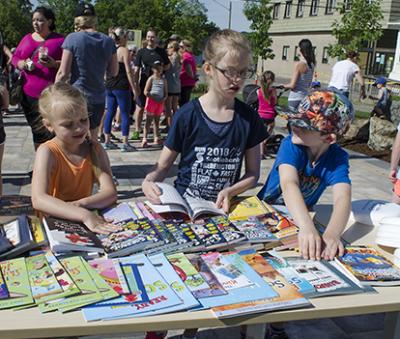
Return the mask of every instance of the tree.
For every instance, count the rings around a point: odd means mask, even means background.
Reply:
[[[381,0],[351,0],[351,10],[346,10],[345,5],[341,7],[340,12],[342,15],[340,21],[336,20],[332,25],[332,34],[336,37],[337,41],[335,44],[330,44],[328,52],[331,57],[343,57],[348,51],[359,51],[366,42],[373,42],[378,40],[382,34],[382,26],[381,22],[383,16],[380,4]]]
[[[0,29],[3,33],[5,42],[7,46],[12,47],[17,46],[22,37],[27,33],[32,31],[31,18],[31,12],[32,6],[29,0],[0,0],[0,22],[1,24]]]
[[[260,57],[265,60],[266,59],[273,59],[274,57],[273,51],[270,47],[272,43],[272,38],[268,34],[269,29],[272,23],[272,19],[271,15],[272,7],[270,4],[270,0],[262,0],[258,1],[246,1],[244,8],[244,13],[247,19],[251,22],[250,27],[252,30],[248,35],[249,39],[251,43],[253,52],[256,57]]]

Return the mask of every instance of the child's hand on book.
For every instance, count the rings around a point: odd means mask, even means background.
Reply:
[[[230,196],[229,188],[222,189],[219,193],[217,197],[216,204],[217,208],[222,208],[225,213],[227,213],[229,212],[230,202],[231,194]]]
[[[122,229],[121,227],[113,224],[110,221],[106,220],[102,217],[94,214],[90,212],[90,213],[87,217],[83,222],[91,231],[95,233],[106,234],[118,231]]]
[[[150,201],[151,203],[156,204],[161,204],[161,202],[159,196],[161,195],[161,191],[160,189],[155,182],[150,181],[145,179],[142,184],[142,190],[145,195]]]
[[[317,230],[313,227],[301,227],[298,234],[298,238],[299,248],[301,254],[304,259],[319,260],[321,259],[321,242],[322,244],[321,238]]]
[[[326,231],[323,235],[322,237],[324,244],[324,248],[321,255],[323,259],[328,260],[333,260],[337,253],[340,256],[344,255],[344,247],[341,241],[340,236],[333,234],[330,233]]]

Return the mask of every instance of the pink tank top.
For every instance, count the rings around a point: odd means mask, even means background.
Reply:
[[[276,113],[275,109],[276,103],[276,97],[277,96],[273,95],[275,91],[274,89],[270,89],[269,92],[269,100],[265,99],[263,95],[261,88],[257,90],[259,105],[258,111],[259,115],[262,119],[271,120],[275,119]]]

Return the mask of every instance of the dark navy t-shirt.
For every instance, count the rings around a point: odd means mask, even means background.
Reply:
[[[226,187],[234,184],[239,180],[242,161],[246,150],[256,146],[268,136],[264,126],[257,113],[241,101],[235,100],[233,119],[229,123],[229,128],[223,128],[221,134],[216,134],[205,121],[204,112],[198,99],[195,99],[185,105],[174,115],[173,122],[164,146],[181,154],[178,173],[175,185],[180,194],[215,201],[219,192]]]
[[[307,147],[293,144],[291,140],[291,134],[283,140],[278,152],[275,162],[266,183],[262,189],[258,194],[259,198],[271,204],[284,204],[280,182],[278,169],[281,164],[288,164],[296,168],[299,176],[300,190],[307,206],[311,207],[316,204],[326,187],[334,185],[338,183],[351,183],[349,177],[349,163],[348,154],[341,147],[336,144],[332,144],[324,154],[323,154],[313,167],[308,158],[307,151]]]

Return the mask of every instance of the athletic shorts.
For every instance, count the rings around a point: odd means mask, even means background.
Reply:
[[[146,99],[145,111],[151,115],[156,116],[161,116],[161,115],[164,111],[164,102],[159,102],[149,97]]]

